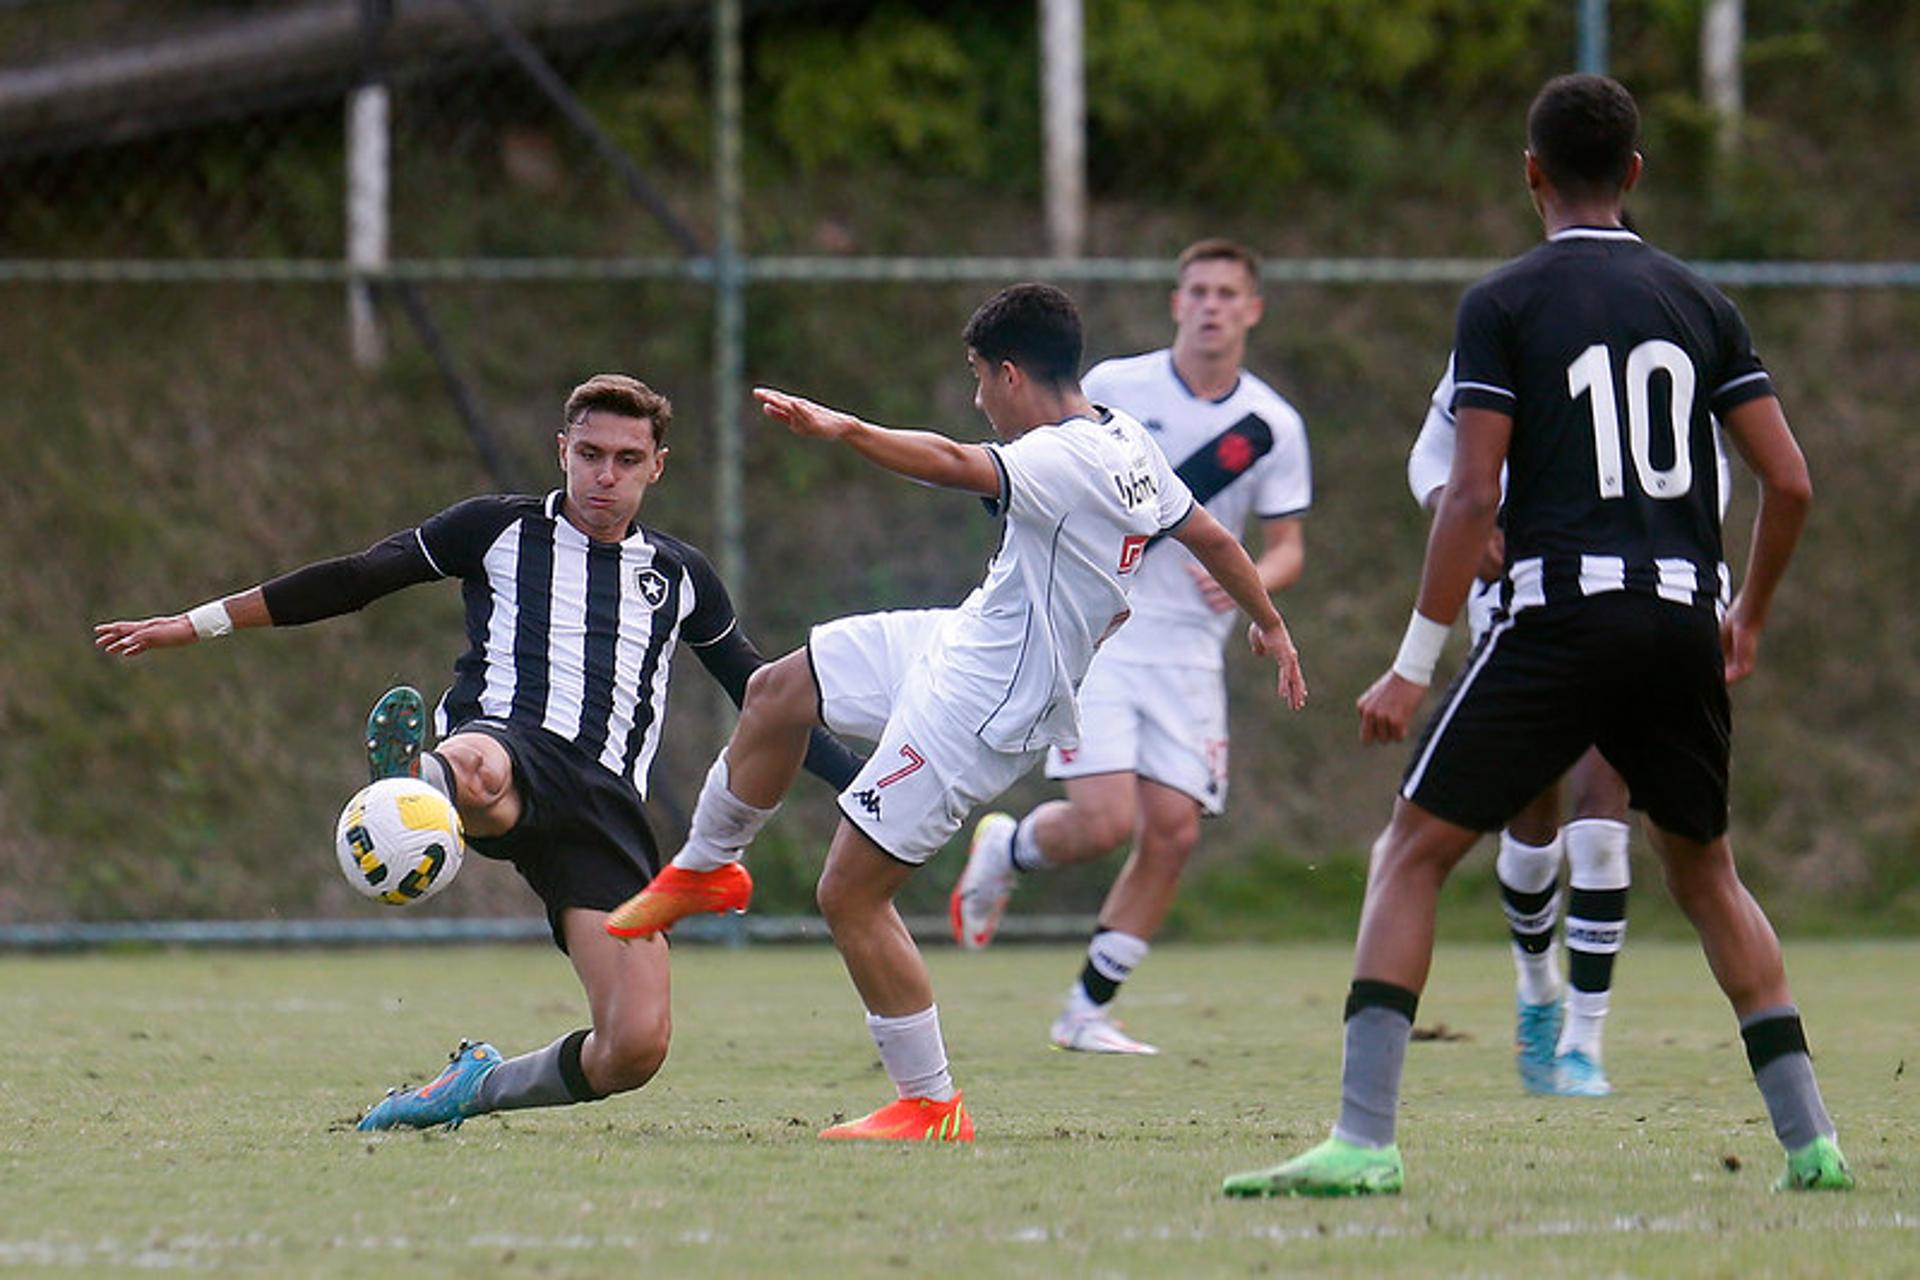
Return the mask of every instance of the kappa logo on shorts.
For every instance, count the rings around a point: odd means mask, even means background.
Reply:
[[[876,789],[868,788],[851,794],[851,798],[863,808],[871,818],[879,818],[881,813],[881,800]]]
[[[644,598],[651,609],[658,609],[665,600],[669,586],[667,578],[658,570],[650,566],[635,569],[633,573],[634,586]]]

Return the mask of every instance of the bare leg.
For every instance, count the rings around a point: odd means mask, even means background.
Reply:
[[[806,650],[801,648],[755,671],[749,680],[738,723],[724,752],[728,768],[728,788],[737,798],[757,808],[770,808],[779,803],[798,774],[806,754],[810,732],[818,722],[819,692]]]
[[[817,899],[852,982],[871,1013],[885,1017],[899,1017],[928,1008],[934,1002],[931,980],[920,952],[894,906],[894,898],[915,869],[889,857],[852,824],[843,820],[835,832],[818,886]]]
[[[455,791],[455,801],[465,829],[469,835],[494,836],[506,834],[519,822],[523,806],[514,783],[511,760],[504,746],[496,739],[484,733],[469,732],[453,734],[438,745],[436,752],[447,763]]]
[[[671,1034],[670,949],[662,936],[624,942],[608,936],[603,927],[608,913],[571,907],[564,912],[562,922],[572,964],[587,994],[593,1029],[581,1048],[581,1065],[596,1093],[602,1095],[636,1089],[652,1079],[666,1059]]]
[[[1066,799],[1045,802],[1029,813],[1023,823],[1048,864],[1058,867],[1102,858],[1134,834],[1139,786],[1135,775],[1127,771],[1070,779],[1065,782]]]
[[[1142,779],[1138,783],[1140,821],[1135,845],[1098,914],[1101,926],[1151,941],[1161,926],[1177,894],[1180,878],[1199,840],[1201,807],[1191,796],[1158,782]]]
[[[1738,876],[1728,840],[1722,836],[1704,845],[1679,837],[1648,820],[1646,830],[1661,859],[1668,888],[1698,934],[1712,973],[1738,1016],[1792,1003],[1779,943],[1769,920]]]
[[[1405,799],[1397,799],[1389,825],[1373,847],[1354,964],[1354,978],[1392,984],[1417,994],[1422,990],[1430,967],[1439,889],[1454,866],[1470,850],[1481,834],[1444,821]]]

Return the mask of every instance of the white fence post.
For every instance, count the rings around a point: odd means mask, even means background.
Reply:
[[[1744,0],[1707,0],[1703,13],[1701,38],[1702,94],[1706,105],[1716,119],[1716,148],[1723,157],[1730,154],[1739,143],[1743,110],[1742,53],[1744,34]]]
[[[1074,259],[1084,250],[1087,226],[1084,67],[1084,25],[1082,0],[1041,0],[1042,79],[1046,218],[1051,256]]]
[[[347,196],[347,256],[349,266],[354,272],[384,269],[389,259],[389,91],[384,83],[366,83],[354,89],[348,99]],[[385,342],[369,284],[357,278],[348,284],[348,321],[350,350],[355,365],[364,370],[376,369],[384,362]]]

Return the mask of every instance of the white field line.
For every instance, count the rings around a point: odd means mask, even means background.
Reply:
[[[451,1242],[434,1237],[390,1236],[335,1236],[322,1241],[295,1240],[260,1234],[221,1236],[188,1234],[129,1242],[108,1237],[89,1242],[64,1239],[0,1240],[0,1267],[157,1270],[213,1268],[241,1255],[260,1255],[283,1250],[377,1254],[445,1251]],[[1279,1245],[1336,1240],[1413,1240],[1437,1234],[1434,1226],[1356,1223],[1338,1225],[1250,1223],[1218,1230],[1192,1225],[1146,1225],[1102,1234],[1106,1241],[1214,1243],[1247,1240]],[[1444,1233],[1484,1240],[1648,1235],[1721,1237],[1727,1233],[1724,1223],[1707,1217],[1631,1215],[1600,1219],[1559,1219],[1513,1224],[1477,1232],[1447,1226]],[[484,1233],[470,1235],[456,1247],[485,1252],[554,1253],[593,1251],[645,1251],[667,1245],[725,1247],[738,1241],[737,1234],[697,1229],[652,1235],[574,1233],[555,1235]],[[1896,1213],[1864,1214],[1820,1224],[1758,1224],[1743,1229],[1747,1235],[1789,1235],[1803,1230],[1920,1231],[1920,1214]],[[1038,1245],[1087,1243],[1077,1229],[1032,1225],[980,1236],[967,1235],[962,1243]],[[939,1241],[945,1234],[937,1231],[916,1234],[926,1242]]]

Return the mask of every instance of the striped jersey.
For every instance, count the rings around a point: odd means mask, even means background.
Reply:
[[[1464,294],[1456,323],[1453,408],[1479,407],[1512,417],[1503,517],[1508,563],[1505,599],[1509,611],[1555,600],[1627,590],[1687,604],[1710,605],[1721,599],[1725,583],[1720,524],[1722,493],[1712,418],[1774,391],[1741,316],[1731,302],[1682,263],[1620,228],[1569,228],[1483,279]]]
[[[946,618],[932,661],[933,684],[942,704],[997,751],[1022,752],[1079,742],[1079,720],[1075,696],[1098,647],[1129,616],[1128,588],[1150,540],[1175,529],[1192,513],[1194,499],[1139,423],[1124,413],[1102,409],[1098,420],[1078,417],[1030,430],[1010,443],[985,445],[1000,474],[1000,493],[986,502],[991,513],[1004,516],[1002,541],[981,584]]]
[[[637,524],[620,543],[594,542],[563,517],[560,490],[541,498],[526,495],[474,497],[434,515],[413,534],[434,575],[462,580],[468,650],[455,663],[455,679],[436,709],[436,733],[441,737],[480,716],[542,729],[570,742],[610,772],[628,779],[643,798],[665,715],[670,661],[678,640],[702,648],[724,639],[737,625],[726,590],[702,553],[685,542]]]
[[[1264,381],[1243,370],[1231,392],[1214,400],[1195,395],[1177,372],[1170,349],[1104,361],[1088,372],[1081,385],[1090,399],[1119,409],[1139,420],[1195,497],[1229,531],[1240,535],[1252,517],[1264,520],[1302,516],[1312,503],[1311,467],[1305,423],[1293,406]],[[1129,593],[1134,618],[1102,648],[1103,660],[1221,670],[1222,648],[1239,614],[1211,608],[1196,586],[1191,571],[1200,565],[1190,551],[1172,539],[1158,539],[1149,547]]]

